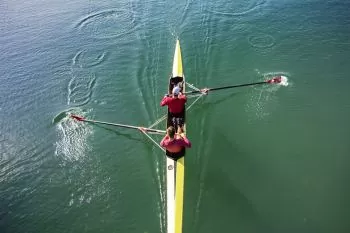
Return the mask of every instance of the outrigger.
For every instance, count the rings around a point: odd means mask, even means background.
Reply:
[[[166,219],[167,233],[182,233],[183,217],[184,191],[185,156],[175,160],[170,157],[166,156],[167,171],[166,176],[167,183],[166,188],[166,197],[167,201],[166,205],[167,213]],[[282,82],[283,76],[278,76],[266,81],[244,84],[213,88],[199,89],[186,82],[183,70],[180,42],[177,39],[176,43],[173,64],[172,75],[171,75],[167,89],[169,95],[176,84],[181,87],[183,93],[197,97],[189,106],[184,109],[183,113],[184,121],[184,133],[186,133],[186,112],[203,96],[212,91],[233,88],[266,84],[277,84]],[[172,125],[169,112],[159,119],[153,124],[147,128],[138,126],[113,123],[86,119],[83,117],[75,115],[69,115],[73,118],[79,121],[89,122],[98,124],[102,124],[132,129],[139,129],[143,133],[165,153],[169,153],[157,143],[149,134],[160,134],[164,135],[166,131],[153,128],[166,119],[166,127]],[[185,91],[186,85],[193,90],[185,93]],[[185,150],[183,152],[185,155]]]

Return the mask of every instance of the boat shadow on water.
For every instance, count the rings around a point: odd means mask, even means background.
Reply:
[[[140,132],[138,136],[135,136],[135,130],[129,130],[132,132],[128,133],[123,133],[119,131],[126,131],[129,129],[112,128],[113,126],[110,127],[101,125],[102,124],[90,123],[92,124],[96,127],[98,127],[108,131],[115,134],[118,139],[120,136],[132,141],[138,142],[143,145],[146,146],[148,152],[151,153],[153,152],[152,148],[154,148],[154,145]],[[151,138],[155,138],[154,136]]]
[[[217,106],[217,105],[222,103],[232,98],[233,97],[237,96],[242,93],[238,92],[235,92],[237,93],[232,93],[228,95],[226,95],[217,100],[214,101],[206,100],[206,102],[196,105],[193,108],[197,110],[201,110],[204,109],[208,112],[210,112],[210,107]],[[210,93],[209,93],[207,97],[210,97]],[[204,101],[205,101],[205,99],[201,100]],[[206,96],[203,97],[206,98]],[[192,111],[194,110],[189,110]]]
[[[204,193],[202,203],[208,203],[204,205],[202,204],[202,212],[205,217],[199,216],[200,222],[197,227],[205,229],[205,232],[209,232],[208,229],[213,227],[213,231],[219,228],[225,232],[272,232],[271,227],[264,221],[264,217],[260,215],[256,205],[252,199],[255,195],[251,193],[252,188],[247,188],[247,183],[251,177],[246,180],[248,166],[251,169],[259,169],[244,150],[241,149],[237,143],[229,141],[227,136],[219,130],[215,130],[215,147],[211,148],[212,151],[208,151],[208,155],[213,155],[208,158],[208,166],[204,180]],[[205,219],[208,213],[218,213],[218,216],[211,220]],[[202,230],[197,228],[195,232],[199,232]],[[219,148],[222,153],[218,153],[217,148]]]
[[[136,134],[134,132],[126,133],[119,132],[123,130],[125,131],[129,129],[118,129],[114,127],[114,129],[112,129],[113,126],[110,127],[101,125],[102,124],[93,123],[89,123],[91,124],[98,128],[100,128],[108,131],[115,134],[116,136],[120,137],[120,136],[124,137],[129,140],[140,142],[144,142],[145,140],[142,139],[142,137],[131,136]]]

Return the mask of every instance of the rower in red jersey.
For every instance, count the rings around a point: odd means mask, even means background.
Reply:
[[[184,123],[184,110],[187,99],[186,95],[185,95],[181,93],[181,89],[179,86],[175,86],[172,91],[172,95],[171,96],[167,95],[163,98],[160,104],[162,106],[163,106],[167,105],[171,116],[171,120],[176,130],[178,127],[182,127]]]
[[[167,133],[160,143],[161,146],[165,148],[167,152],[166,154],[173,159],[176,160],[184,156],[185,152],[185,148],[189,148],[191,147],[191,143],[187,138],[183,132],[181,127],[178,127],[178,131],[176,135],[175,132],[175,127],[171,126],[167,128]]]

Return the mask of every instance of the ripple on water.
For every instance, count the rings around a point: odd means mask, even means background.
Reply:
[[[247,14],[255,10],[266,3],[266,0],[254,0],[246,1],[242,0],[240,1],[223,1],[219,3],[216,1],[209,1],[208,5],[209,7],[208,11],[217,14],[229,16],[238,16]]]
[[[94,86],[96,82],[96,78],[95,74],[89,72],[89,71],[81,69],[73,69],[72,72],[72,77],[68,84],[68,89],[67,104],[71,106],[82,106],[88,103],[91,99],[91,98],[93,91]]]
[[[246,111],[247,112],[249,116],[249,120],[262,119],[267,118],[271,113],[271,107],[273,104],[272,102],[276,99],[272,96],[271,92],[267,92],[261,89],[262,90],[254,90],[250,96],[250,98],[247,103],[245,107]]]
[[[78,51],[72,60],[72,64],[73,66],[77,66],[81,68],[90,68],[98,65],[105,61],[106,57],[107,57],[108,53],[104,51],[82,50],[83,51]],[[91,56],[88,54],[99,54],[96,56]]]
[[[126,9],[111,9],[107,10],[93,13],[86,16],[78,22],[75,28],[81,31],[89,33],[95,38],[106,39],[115,38],[130,33],[136,29],[135,21],[135,17],[134,12]]]
[[[248,37],[248,41],[249,43],[252,47],[261,49],[264,48],[270,48],[274,46],[275,44],[275,39],[272,35],[261,33],[257,33],[259,34],[255,34]]]
[[[93,200],[101,198],[101,197],[108,198],[110,190],[110,177],[102,175],[100,169],[99,165],[94,166],[88,168],[90,169],[79,169],[70,172],[66,175],[70,177],[74,176],[76,178],[68,183],[70,184],[74,184],[67,206],[71,207],[72,206],[77,206],[79,207],[88,204],[90,204]]]

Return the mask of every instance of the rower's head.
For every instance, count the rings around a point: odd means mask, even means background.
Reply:
[[[176,131],[175,133],[175,128],[172,126],[171,126],[167,128],[167,132],[168,136],[172,139],[174,138]]]
[[[179,93],[180,93],[181,89],[179,86],[175,86],[172,91],[172,93],[174,97],[178,97]]]

